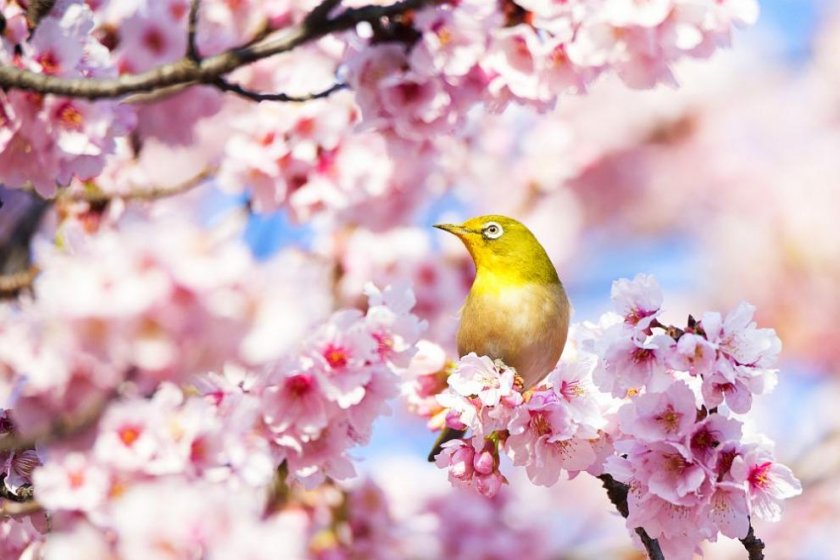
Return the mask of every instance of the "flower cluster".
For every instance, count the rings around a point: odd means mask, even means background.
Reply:
[[[542,385],[524,392],[517,390],[516,373],[502,363],[472,354],[463,357],[448,376],[448,388],[437,397],[449,428],[472,431],[470,437],[447,442],[435,462],[447,470],[452,484],[470,487],[492,497],[505,480],[499,469],[501,453],[509,456],[515,466],[524,466],[532,483],[549,486],[557,482],[563,470],[572,475],[585,470],[596,476],[608,475],[629,487],[627,527],[631,530],[641,527],[660,544],[667,558],[690,559],[704,540],[715,541],[719,534],[734,538],[746,538],[752,517],[774,521],[780,519],[780,502],[801,493],[801,485],[788,468],[774,460],[771,443],[763,436],[746,434],[742,415],[750,411],[753,395],[767,392],[775,383],[774,363],[781,345],[772,329],[758,329],[752,320],[753,308],[743,303],[726,317],[710,312],[680,328],[661,324],[663,296],[653,276],[639,275],[634,279],[614,282],[612,296],[616,312],[603,315],[599,324],[587,324],[577,327],[571,349]]]
[[[618,412],[618,429],[613,435],[616,453],[603,465],[606,472],[629,487],[627,528],[644,527],[650,536],[657,539],[668,558],[691,558],[700,541],[716,539],[719,533],[732,538],[746,538],[751,517],[775,521],[780,518],[780,501],[799,494],[802,488],[790,469],[774,460],[771,444],[763,437],[745,435],[741,415],[750,411],[753,395],[765,393],[775,385],[776,371],[772,369],[782,345],[772,329],[758,329],[752,319],[754,308],[743,303],[725,317],[718,313],[705,313],[699,321],[690,316],[685,328],[661,325],[662,295],[654,278],[641,274],[631,281],[623,280],[614,283],[612,295],[618,314],[601,322],[617,321],[587,343],[592,348],[599,348],[603,359],[594,379],[599,387],[618,397],[628,397]]]
[[[404,287],[390,287],[381,292],[370,284],[367,289],[370,304],[366,314],[356,310],[340,310],[306,340],[298,353],[269,367],[258,384],[262,397],[262,409],[268,437],[273,442],[277,462],[286,461],[291,475],[310,486],[322,483],[325,477],[342,480],[355,474],[352,464],[343,452],[350,447],[369,440],[374,419],[388,410],[387,400],[397,394],[400,366],[407,365],[424,324],[409,312],[414,302],[412,292]]]
[[[255,263],[245,244],[228,232],[212,238],[198,224],[169,215],[151,219],[127,216],[118,228],[101,227],[97,235],[89,235],[68,224],[58,231],[64,247],[38,246],[36,262],[43,270],[34,284],[34,300],[0,306],[0,394],[5,402],[9,402],[20,430],[30,434],[106,395],[124,381],[129,379],[148,394],[163,380],[181,384],[197,373],[220,369],[226,363],[258,366],[278,358],[296,344],[311,326],[329,313],[329,287],[323,266],[290,251],[264,264]],[[309,287],[304,297],[295,296],[300,281]]]
[[[127,134],[134,124],[134,113],[126,107],[110,101],[96,103],[14,90],[0,92],[0,183],[14,187],[33,186],[41,196],[52,196],[58,185],[67,185],[74,177],[86,181],[102,172],[106,157],[115,151],[115,138]],[[106,48],[91,35],[95,24],[93,11],[79,0],[74,2],[62,2],[45,17],[30,36],[25,13],[17,3],[0,1],[0,14],[4,17],[5,27],[0,34],[0,63],[63,78],[103,78],[115,76],[116,72]]]
[[[299,481],[312,489],[329,479],[348,479],[356,474],[346,450],[368,440],[374,419],[387,411],[387,400],[397,392],[399,364],[407,365],[423,323],[409,313],[414,299],[407,288],[389,287],[381,291],[370,285],[368,311],[345,310],[337,312],[279,360],[257,370],[227,365],[220,375],[197,368],[189,377],[159,384],[153,394],[146,398],[140,385],[122,389],[120,398],[110,403],[95,424],[95,434],[5,455],[2,484],[12,493],[32,484],[39,504],[52,515],[52,532],[45,545],[47,558],[60,557],[81,538],[91,548],[86,558],[106,557],[113,549],[126,558],[140,557],[163,543],[181,556],[202,549],[212,557],[224,558],[228,551],[243,552],[247,540],[256,539],[250,546],[263,555],[275,550],[268,535],[300,524],[296,513],[285,510],[264,518],[266,489]],[[355,547],[369,547],[388,558],[383,544],[376,539],[373,498],[375,490],[350,499],[354,517],[348,521]],[[5,437],[30,418],[15,405],[2,416]],[[240,500],[209,518],[203,509],[232,492]],[[303,557],[306,541],[297,536],[298,553],[280,540],[279,545],[294,558]],[[152,515],[166,493],[177,504],[159,515]],[[130,521],[139,514],[147,521],[139,525]],[[305,523],[323,523],[321,514]],[[328,547],[313,536],[318,546]]]
[[[531,481],[536,484],[546,486],[556,483],[564,471],[572,476],[593,466],[600,451],[598,438],[606,423],[603,412],[604,402],[592,385],[591,376],[596,361],[589,359],[561,362],[544,383],[534,389],[522,393],[514,371],[500,362],[494,362],[486,357],[469,354],[460,360],[448,378],[448,389],[438,396],[438,401],[446,410],[446,425],[453,429],[473,431],[470,440],[455,440],[444,444],[444,449],[436,458],[437,466],[448,469],[450,481],[459,486],[471,486],[487,496],[494,496],[505,479],[499,470],[501,453],[507,454],[516,466],[524,466]]]
[[[422,141],[442,133],[450,133],[463,125],[468,108],[480,103],[497,110],[512,102],[528,104],[541,109],[550,108],[563,92],[582,92],[598,75],[612,70],[632,87],[649,88],[660,82],[674,83],[669,64],[684,56],[708,56],[717,45],[727,44],[733,25],[752,24],[758,15],[755,0],[689,2],[680,0],[659,0],[642,4],[620,0],[608,2],[582,0],[561,3],[537,0],[501,0],[497,2],[467,0],[419,11],[408,23],[402,22],[393,29],[372,29],[370,43],[352,51],[347,60],[349,78],[366,123],[411,141]]]

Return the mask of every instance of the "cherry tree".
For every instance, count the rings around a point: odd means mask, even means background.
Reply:
[[[518,499],[508,483],[519,473],[546,492],[579,475],[597,477],[634,541],[651,558],[689,558],[720,535],[740,540],[751,559],[764,556],[751,519],[779,520],[782,501],[801,493],[800,482],[774,455],[772,442],[744,425],[754,400],[773,389],[781,342],[772,329],[758,327],[746,302],[724,313],[700,310],[676,325],[665,319],[664,295],[653,277],[644,274],[612,284],[613,312],[576,325],[560,363],[540,386],[523,392],[512,369],[485,356],[453,354],[451,318],[471,281],[470,263],[450,246],[436,247],[417,226],[432,203],[467,187],[477,209],[488,207],[555,228],[544,240],[552,255],[560,255],[584,227],[573,219],[575,201],[550,185],[579,176],[613,140],[594,136],[578,142],[564,127],[563,104],[611,76],[633,90],[676,84],[672,65],[685,58],[705,58],[729,44],[735,27],[753,23],[759,10],[754,0],[405,0],[394,2],[255,0],[0,0],[0,197],[0,271],[0,529],[2,558],[396,558],[548,556],[535,539],[536,528],[512,523],[505,513]],[[403,517],[375,481],[358,476],[354,450],[370,441],[375,420],[398,408],[425,418],[430,428],[469,429],[467,437],[447,443],[428,472],[444,469],[454,488]],[[309,243],[285,245],[269,256],[255,254],[245,237],[256,219],[277,212],[310,237]],[[524,144],[511,145],[498,133],[524,124]],[[511,178],[502,193],[482,182],[492,172]],[[500,153],[523,155],[510,169],[499,169]],[[415,522],[420,515],[438,520],[431,536]]]

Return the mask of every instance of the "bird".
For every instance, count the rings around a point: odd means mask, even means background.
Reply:
[[[555,268],[543,247],[529,229],[517,220],[501,215],[485,215],[472,218],[459,225],[439,224],[433,226],[459,237],[475,263],[476,275],[460,314],[460,322],[457,334],[457,352],[462,357],[470,353],[502,361],[506,366],[514,368],[524,390],[535,386],[557,366],[567,340],[571,310],[571,305]],[[462,437],[465,432],[445,427],[428,457],[432,462],[446,441]]]

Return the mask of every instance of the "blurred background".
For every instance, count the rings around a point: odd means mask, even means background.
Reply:
[[[574,303],[576,321],[593,320],[608,307],[611,280],[644,272],[654,273],[664,288],[667,313],[676,321],[707,310],[727,311],[742,299],[757,305],[759,325],[777,329],[784,343],[779,384],[773,393],[758,400],[754,415],[755,428],[777,441],[777,456],[803,480],[804,494],[790,502],[781,524],[758,524],[756,532],[767,544],[768,558],[823,559],[840,558],[834,537],[840,522],[840,386],[840,66],[840,6],[828,0],[764,0],[758,26],[735,34],[733,49],[717,53],[710,61],[690,61],[677,68],[681,88],[636,92],[608,80],[599,82],[588,96],[563,100],[556,115],[542,116],[520,112],[484,117],[467,143],[453,143],[451,169],[469,169],[428,211],[421,224],[459,220],[482,212],[516,215],[533,228],[554,259]],[[547,523],[560,558],[630,556],[622,521],[613,513],[596,481],[580,479],[547,490],[533,488],[525,478],[512,481],[513,500],[528,511],[523,517]],[[421,464],[431,438],[420,421],[397,413],[395,420],[380,421],[373,444],[364,452],[366,470],[388,487],[388,472],[412,469],[419,483],[446,490],[445,475]],[[449,283],[426,296],[439,304],[426,310],[441,344],[451,335],[461,298]],[[708,558],[744,558],[741,544],[730,541],[710,546]],[[435,231],[429,243],[456,260],[463,249]],[[417,280],[433,286],[435,276],[418,264]],[[513,506],[510,523],[524,519]],[[396,476],[391,491],[400,492]]]
[[[283,214],[252,220],[248,235],[260,255],[292,242],[341,256],[340,294],[351,299],[369,277],[379,282],[409,275],[417,286],[419,313],[432,324],[429,336],[451,350],[458,309],[471,280],[471,264],[460,244],[427,226],[440,221],[457,221],[482,213],[504,213],[520,218],[536,232],[557,265],[575,307],[574,321],[594,320],[608,308],[611,280],[652,272],[664,287],[667,315],[675,321],[708,310],[728,311],[743,299],[757,305],[759,326],[776,328],[784,343],[779,385],[773,393],[758,400],[754,413],[755,429],[777,441],[777,456],[803,480],[804,494],[790,502],[781,524],[757,524],[756,533],[767,542],[768,558],[823,559],[840,558],[833,536],[840,524],[840,335],[840,60],[840,7],[830,0],[763,0],[759,25],[735,34],[733,49],[718,52],[711,60],[689,61],[678,67],[679,88],[637,92],[611,80],[602,80],[584,97],[563,99],[557,112],[546,116],[520,111],[477,116],[465,140],[453,141],[428,187],[438,193],[407,224],[380,232],[358,229],[327,239],[315,227],[295,228]],[[550,490],[535,488],[523,477],[513,479],[503,521],[514,530],[539,528],[561,558],[633,557],[621,519],[613,512],[596,480],[562,482]],[[395,405],[395,416],[379,421],[372,444],[358,453],[364,469],[394,498],[397,516],[412,516],[416,496],[448,492],[445,473],[422,461],[433,438],[422,422]],[[738,542],[712,544],[707,558],[742,558],[746,554]],[[418,488],[404,487],[408,471]]]
[[[776,391],[757,400],[752,417],[754,429],[776,440],[776,455],[803,481],[803,495],[788,502],[781,524],[756,524],[756,532],[767,544],[768,558],[826,560],[840,557],[834,538],[840,523],[840,361],[840,133],[840,7],[835,0],[762,0],[759,24],[734,34],[733,49],[720,51],[709,60],[687,61],[676,68],[680,89],[630,90],[616,80],[601,79],[586,96],[563,98],[557,110],[547,116],[513,108],[501,115],[475,114],[464,138],[445,140],[444,155],[428,173],[424,196],[403,192],[360,209],[364,217],[343,216],[338,229],[334,221],[314,219],[298,226],[290,210],[250,216],[246,236],[256,255],[265,258],[288,246],[302,247],[336,263],[335,290],[338,304],[358,304],[362,286],[370,279],[380,284],[406,277],[413,282],[418,300],[416,312],[430,323],[428,337],[453,352],[458,310],[472,280],[472,265],[461,244],[429,226],[434,223],[459,221],[477,214],[502,213],[521,219],[537,234],[557,266],[575,308],[574,322],[594,320],[608,308],[611,281],[643,272],[655,274],[665,293],[666,318],[675,323],[708,310],[728,311],[743,299],[757,306],[759,326],[776,328],[784,345]],[[371,444],[355,453],[364,472],[381,485],[391,502],[394,516],[420,526],[434,519],[461,520],[455,531],[463,545],[471,529],[478,540],[458,558],[507,558],[505,550],[522,550],[522,541],[541,542],[548,558],[636,558],[623,524],[595,479],[584,477],[545,489],[535,487],[512,470],[510,489],[489,508],[479,497],[458,494],[429,508],[429,497],[453,495],[445,474],[424,461],[435,436],[397,401],[392,416],[378,421]],[[744,558],[740,543],[725,540],[710,546],[707,558]],[[213,192],[211,213],[242,204],[243,199]],[[4,193],[6,209],[25,203],[18,193]],[[9,223],[0,222],[0,237],[6,237]],[[489,542],[487,526],[499,527]]]

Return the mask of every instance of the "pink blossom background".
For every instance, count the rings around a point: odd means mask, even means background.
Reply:
[[[665,293],[664,323],[682,324],[689,313],[733,309],[742,299],[756,305],[758,325],[776,329],[783,343],[778,387],[756,401],[748,426],[776,440],[775,455],[803,481],[804,493],[788,502],[782,523],[754,522],[771,558],[840,559],[833,540],[840,518],[840,419],[834,410],[840,394],[840,226],[840,12],[827,1],[777,0],[763,2],[759,25],[736,34],[735,49],[718,51],[709,59],[676,63],[672,75],[680,87],[633,91],[626,86],[671,70],[630,64],[588,85],[588,95],[562,97],[556,111],[538,115],[532,108],[548,102],[543,91],[523,79],[521,92],[496,84],[499,104],[522,99],[530,107],[511,106],[503,113],[462,114],[440,102],[450,84],[432,82],[410,106],[399,94],[417,76],[399,76],[375,97],[355,99],[367,122],[385,121],[394,130],[347,132],[358,111],[348,91],[309,106],[226,104],[209,88],[197,88],[127,115],[106,102],[97,110],[82,102],[72,108],[95,124],[90,144],[69,133],[60,140],[70,158],[48,162],[53,173],[79,177],[94,163],[102,168],[101,182],[118,194],[146,184],[177,185],[201,172],[207,152],[226,156],[215,180],[180,199],[165,200],[116,232],[106,231],[87,245],[84,231],[112,218],[81,212],[71,228],[48,222],[33,244],[38,260],[56,267],[39,278],[44,308],[72,318],[74,334],[112,363],[130,363],[164,379],[180,381],[221,355],[246,365],[277,359],[289,349],[272,346],[278,331],[294,339],[337,308],[369,305],[375,313],[345,312],[307,338],[301,356],[326,356],[341,343],[365,353],[340,360],[378,363],[372,372],[359,367],[348,384],[370,384],[368,396],[325,381],[331,404],[314,402],[306,411],[244,400],[237,415],[224,407],[225,418],[242,431],[220,435],[207,410],[164,387],[143,409],[176,414],[197,437],[211,433],[236,453],[237,483],[270,480],[273,459],[289,451],[248,436],[250,415],[264,414],[271,429],[294,440],[297,421],[319,428],[337,419],[352,433],[390,401],[395,414],[374,422],[369,445],[353,449],[348,434],[329,435],[305,455],[314,464],[328,456],[330,474],[349,473],[345,447],[361,471],[352,500],[359,533],[370,537],[370,555],[409,550],[419,558],[615,558],[635,555],[624,526],[597,480],[583,476],[546,488],[534,486],[520,468],[492,503],[468,491],[451,488],[445,473],[424,461],[433,438],[422,420],[408,413],[388,380],[393,356],[371,342],[384,333],[395,340],[416,338],[417,325],[407,314],[403,292],[380,293],[367,285],[413,284],[416,316],[429,323],[428,337],[453,355],[457,313],[472,279],[472,265],[461,244],[429,226],[485,213],[503,213],[524,221],[543,242],[571,296],[575,322],[594,320],[608,308],[611,281],[643,272],[656,275]],[[257,517],[255,503],[202,485],[134,487],[114,519],[140,541],[183,519],[201,519],[196,503],[235,512],[215,521],[238,528],[236,518]],[[241,75],[250,86],[304,93],[329,84],[337,47],[326,40],[303,59],[258,64]],[[266,393],[286,405],[284,390],[304,388],[335,364],[299,361],[268,372]],[[223,7],[206,15],[202,47],[214,53],[240,41],[255,24],[247,18],[230,23]],[[181,37],[153,57],[138,47],[140,28],[115,51],[120,71],[143,71],[182,52]],[[183,222],[192,220],[244,229],[246,245],[219,253]],[[300,511],[285,511],[260,531],[260,542],[293,542]],[[114,439],[138,411],[128,406],[111,408],[100,429],[103,449]],[[41,396],[24,406],[34,427],[62,404]],[[145,148],[134,160],[127,142],[111,143],[134,118]],[[739,542],[723,539],[707,548],[707,558],[743,558]],[[236,369],[196,389],[203,395],[227,395]],[[312,465],[283,457],[301,482],[321,483]],[[467,134],[430,149],[420,139],[460,126]],[[463,99],[470,99],[468,68],[450,61],[443,71],[461,81]],[[32,176],[37,190],[55,189],[44,166],[14,171]],[[365,80],[377,75],[360,56],[350,78],[363,94]],[[2,193],[6,216],[21,213],[26,204],[16,191]],[[67,386],[84,395],[90,388],[73,386],[79,364],[46,365],[67,374]],[[102,454],[106,463],[131,472],[138,457]],[[169,468],[150,442],[137,440],[153,468]],[[85,248],[70,260],[50,245],[55,238]],[[580,87],[584,76],[552,75],[556,89]],[[85,467],[85,456],[59,452],[62,469]],[[154,504],[169,499],[176,504],[164,519],[153,519]],[[127,274],[136,280],[110,292],[110,275]],[[94,503],[106,489],[93,487],[73,505]],[[172,275],[144,277],[148,261]],[[189,339],[196,323],[214,325],[197,340]],[[399,158],[385,139],[408,139]],[[96,328],[105,317],[117,326],[106,336]],[[108,17],[121,22],[120,2],[111,2]],[[102,259],[118,242],[124,260]],[[275,134],[278,123],[289,123],[282,141]],[[160,321],[163,334],[148,328],[149,318]],[[170,292],[187,295],[172,302],[161,295]],[[72,539],[97,543],[80,530]],[[49,490],[51,466],[40,475]],[[8,235],[8,222],[0,220],[0,237]],[[177,352],[173,339],[195,351]],[[105,387],[110,372],[96,371]],[[255,214],[241,212],[246,198]]]

